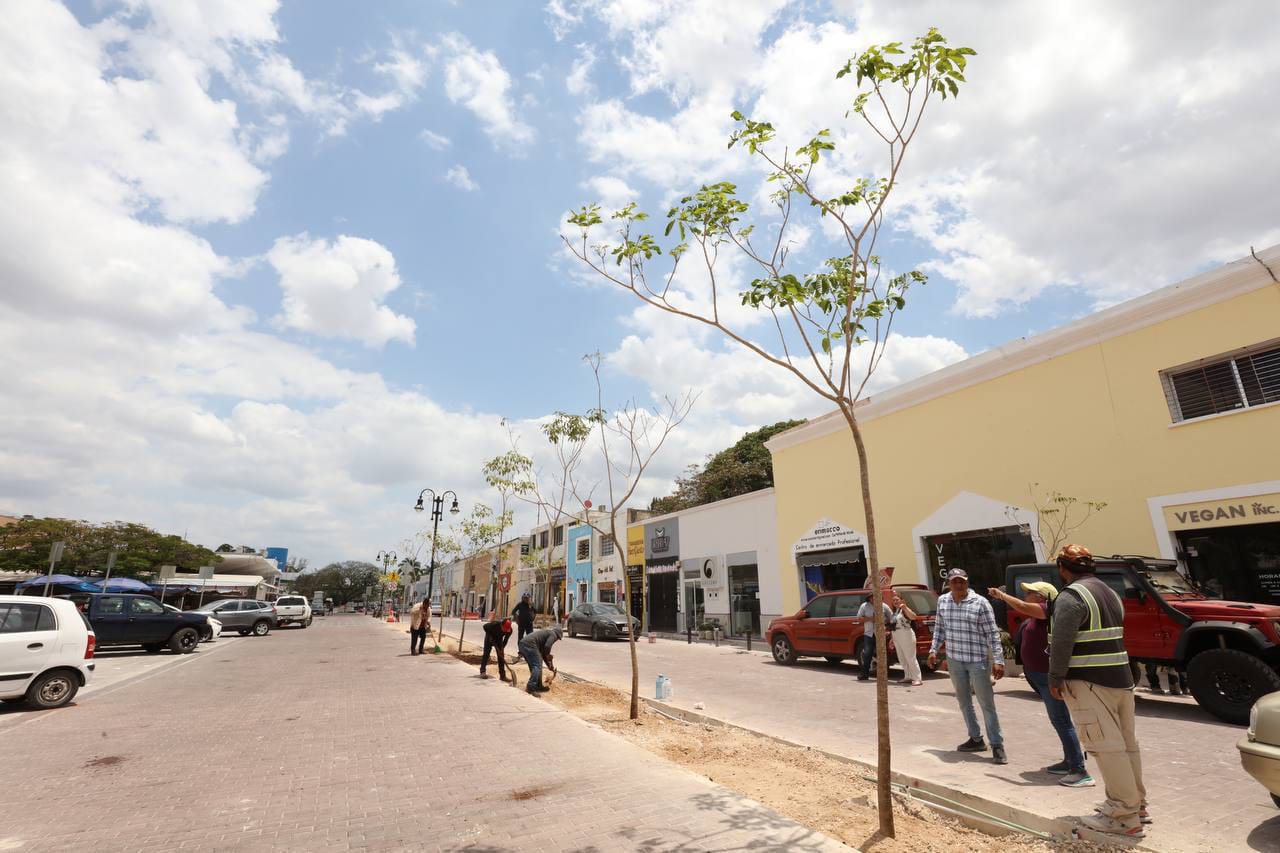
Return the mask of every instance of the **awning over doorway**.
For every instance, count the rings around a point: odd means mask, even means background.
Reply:
[[[864,558],[863,548],[855,547],[817,552],[801,553],[796,555],[797,566],[802,569],[811,566],[826,566],[862,562]]]

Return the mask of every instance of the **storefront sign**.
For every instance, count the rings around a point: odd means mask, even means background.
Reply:
[[[1169,506],[1162,508],[1169,530],[1201,529],[1275,522],[1280,522],[1280,492],[1246,497]]]
[[[565,581],[566,573],[565,567],[561,566],[562,567],[554,567],[550,569],[549,579],[552,583]]]
[[[679,561],[671,561],[649,564],[646,568],[646,574],[651,575],[674,573],[679,570]]]
[[[626,560],[628,566],[642,566],[645,559],[645,530],[643,526],[638,525],[628,528]]]
[[[818,551],[859,546],[865,546],[865,536],[861,533],[824,517],[808,532],[800,537],[793,546],[793,553],[797,554]]]
[[[644,525],[644,544],[645,552],[644,556],[646,561],[673,559],[677,558],[679,554],[679,527],[678,518],[670,518],[664,521]]]

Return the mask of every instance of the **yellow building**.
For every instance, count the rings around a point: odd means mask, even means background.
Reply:
[[[1194,576],[1228,597],[1280,602],[1280,288],[1262,262],[1280,274],[1280,246],[1246,258],[1039,335],[1007,344],[862,401],[859,410],[868,449],[881,563],[896,567],[895,581],[939,584],[939,571],[955,564],[970,570],[976,588],[999,582],[1002,565],[1046,557],[1036,505],[1050,492],[1108,504],[1070,535],[1100,554],[1141,554],[1179,559]],[[865,528],[853,442],[841,415],[832,412],[768,441],[773,457],[778,510],[778,554],[782,564],[783,612],[793,612],[815,589],[856,586],[865,582]]]

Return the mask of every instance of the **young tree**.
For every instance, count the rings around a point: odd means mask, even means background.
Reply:
[[[889,198],[898,184],[905,159],[931,101],[957,95],[971,49],[950,47],[935,28],[906,47],[897,42],[871,47],[850,59],[836,74],[837,79],[852,75],[859,91],[846,115],[862,120],[885,155],[884,174],[860,176],[835,196],[822,192],[819,166],[838,146],[827,129],[796,148],[776,145],[774,125],[733,112],[736,125],[728,146],[740,145],[766,165],[777,217],[757,240],[754,225],[743,221],[752,209],[730,181],[706,184],[668,210],[665,239],[643,231],[647,215],[632,203],[610,214],[616,228],[612,242],[592,243],[592,231],[605,223],[598,204],[589,204],[570,214],[568,223],[581,229],[581,240],[563,239],[575,257],[608,281],[655,308],[712,328],[769,363],[787,372],[841,412],[856,450],[874,603],[877,662],[878,807],[881,833],[894,836],[889,784],[890,766],[886,640],[881,608],[880,571],[868,456],[856,406],[884,354],[896,314],[904,308],[909,289],[927,279],[919,270],[889,276],[876,252]],[[796,272],[789,265],[789,229],[806,208],[819,225],[837,233],[841,252],[813,270]],[[727,296],[735,296],[744,307],[767,311],[778,336],[773,347],[756,342],[721,307]],[[709,292],[690,299],[676,285],[681,262],[690,255],[698,259]],[[734,253],[757,273],[744,290],[734,288],[722,273],[721,253]],[[654,276],[649,269],[664,252],[671,262]],[[861,364],[854,361],[855,350],[865,355]]]
[[[1037,528],[1029,533],[1041,546],[1046,559],[1052,560],[1062,546],[1095,514],[1106,508],[1107,502],[1077,499],[1052,489],[1039,494],[1040,483],[1030,483],[1028,489],[1037,518]],[[1017,508],[1009,507],[1005,513],[1013,518]]]

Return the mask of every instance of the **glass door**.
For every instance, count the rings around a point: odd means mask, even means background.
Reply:
[[[685,617],[688,621],[685,627],[697,632],[704,620],[705,611],[703,589],[698,581],[686,581],[684,589],[684,609]]]

